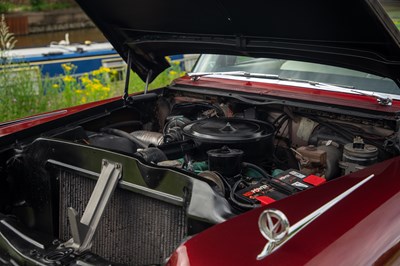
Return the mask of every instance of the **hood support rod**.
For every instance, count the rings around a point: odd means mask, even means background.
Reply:
[[[133,57],[132,53],[130,49],[128,49],[127,60],[127,64],[126,75],[124,91],[123,97],[124,105],[126,105],[129,95],[129,88],[130,76],[132,61],[132,57]],[[144,94],[147,94],[148,92],[149,85],[151,76],[152,76],[153,71],[150,69],[147,74],[144,92]]]
[[[145,87],[144,94],[147,94],[150,81],[150,77],[152,76],[152,70],[150,69],[147,74]]]
[[[130,49],[128,47],[127,62],[126,77],[125,81],[125,85],[123,97],[124,104],[125,106],[129,95],[129,86],[130,76],[132,60],[132,54]]]

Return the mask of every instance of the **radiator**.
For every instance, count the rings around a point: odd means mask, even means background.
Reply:
[[[141,265],[160,264],[167,258],[187,234],[187,223],[184,208],[119,188],[117,188],[104,213],[93,241],[91,251],[113,262],[129,265]],[[95,181],[77,173],[60,170],[58,174],[60,188],[59,215],[59,238],[64,241],[68,241],[71,237],[67,215],[67,208],[72,207],[76,209],[81,217],[96,183]]]

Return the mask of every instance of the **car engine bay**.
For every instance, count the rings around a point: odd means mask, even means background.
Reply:
[[[100,115],[86,117],[77,122],[56,129],[3,150],[0,211],[3,224],[23,224],[12,228],[28,228],[33,231],[45,233],[57,241],[42,249],[20,248],[26,238],[18,240],[14,247],[27,258],[49,265],[58,261],[65,265],[80,260],[97,265],[102,264],[101,259],[83,252],[73,256],[75,247],[68,244],[73,229],[67,208],[76,208],[77,218],[83,214],[99,176],[101,161],[118,162],[123,166],[122,178],[110,201],[101,221],[91,251],[109,261],[132,265],[161,264],[178,244],[187,237],[244,212],[283,199],[393,157],[399,154],[397,117],[358,110],[318,106],[313,103],[287,103],[253,98],[249,96],[215,95],[184,91],[172,87],[133,97],[122,107],[105,109]],[[169,243],[161,248],[153,247],[156,242]],[[148,203],[147,197],[155,200]],[[152,251],[159,248],[161,253]]]
[[[236,211],[241,212],[264,204],[263,200],[271,202],[367,167],[391,157],[397,153],[397,133],[389,127],[391,121],[386,121],[352,117],[348,115],[296,108],[285,107],[274,109],[268,105],[256,107],[235,101],[207,100],[182,96],[174,96],[168,99],[160,98],[157,103],[158,125],[134,121],[135,125],[125,132],[118,127],[123,127],[132,122],[109,125],[92,134],[88,133],[88,144],[118,150],[111,139],[116,137],[129,139],[129,151],[151,164],[159,166],[179,169],[209,181],[215,191],[225,197]],[[127,146],[121,146],[120,152],[124,152]]]

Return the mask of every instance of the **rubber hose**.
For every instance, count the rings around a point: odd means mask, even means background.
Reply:
[[[135,143],[138,147],[143,148],[147,148],[148,146],[148,145],[139,139],[124,131],[118,129],[110,128],[102,128],[101,131],[107,133],[122,137],[123,137]]]
[[[243,169],[244,168],[251,168],[255,170],[265,178],[270,180],[271,178],[271,177],[265,170],[258,166],[254,164],[246,162],[242,162]]]

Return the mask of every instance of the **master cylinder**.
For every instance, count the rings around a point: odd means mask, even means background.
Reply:
[[[307,146],[302,146],[296,149],[295,154],[296,152],[296,157],[299,162],[300,166],[300,171],[305,174],[309,175],[312,174],[321,176],[324,175],[326,163],[326,159],[327,155],[325,151],[313,145],[309,145]]]
[[[297,158],[299,162],[301,172],[305,174],[315,175],[326,178],[328,181],[340,175],[340,169],[338,165],[339,161],[341,157],[341,153],[339,149],[339,145],[331,140],[320,142],[320,145],[316,147],[312,145],[304,146],[297,148],[295,152]]]

